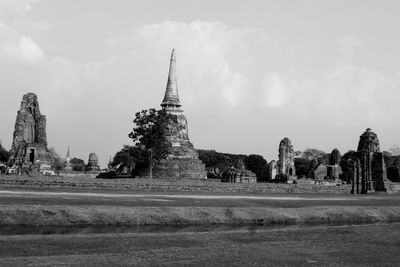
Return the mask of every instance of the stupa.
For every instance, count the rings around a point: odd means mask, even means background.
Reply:
[[[72,166],[71,162],[70,151],[69,146],[67,152],[67,153],[64,164],[64,169],[67,171],[72,171]]]
[[[164,98],[161,104],[162,109],[172,116],[171,117],[165,137],[171,145],[167,158],[159,161],[155,163],[153,171],[153,176],[157,178],[175,178],[206,179],[206,173],[205,164],[198,158],[198,154],[189,138],[187,120],[181,107],[178,90],[176,67],[176,57],[175,50],[172,50],[168,79],[166,88]]]

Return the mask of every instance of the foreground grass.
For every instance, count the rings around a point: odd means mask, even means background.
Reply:
[[[400,206],[392,206],[388,207],[378,206],[317,206],[297,208],[246,207],[170,207],[166,206],[156,207],[143,207],[139,206],[133,207],[111,206],[79,206],[51,205],[47,206],[37,205],[0,205],[0,225],[30,225],[34,226],[55,225],[122,225],[130,226],[151,225],[265,225],[280,224],[284,225],[305,224],[342,224],[388,222],[400,222]]]
[[[257,228],[237,231],[185,232],[129,233],[115,234],[47,235],[0,236],[0,266],[7,266],[169,266],[305,266],[398,266],[400,259],[400,224],[332,227],[305,227],[282,229]]]

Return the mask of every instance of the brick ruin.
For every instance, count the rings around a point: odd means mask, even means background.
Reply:
[[[328,173],[328,177],[329,177],[336,180],[335,181],[339,182],[340,176],[341,173],[342,175],[342,170],[340,166],[339,165],[341,159],[341,155],[340,151],[336,148],[331,152],[329,160]]]
[[[156,178],[179,178],[200,179],[204,179],[207,177],[205,165],[198,157],[198,154],[189,139],[187,120],[183,112],[179,98],[176,69],[176,59],[175,50],[172,50],[167,86],[166,87],[164,98],[161,104],[162,109],[172,116],[171,120],[166,133],[166,138],[171,144],[171,148],[166,159],[161,160],[155,163],[153,171],[153,176]]]
[[[17,114],[14,133],[13,134],[13,138],[12,147],[10,151],[10,164],[22,167],[28,167],[33,165],[48,164],[52,163],[53,158],[47,147],[46,123],[46,119],[45,115],[42,115],[39,108],[39,104],[37,97],[34,93],[28,93],[23,96],[21,103],[20,109]]]
[[[245,163],[241,159],[237,162],[235,167],[231,166],[228,170],[224,171],[221,176],[221,182],[236,183],[256,183],[257,179],[256,174],[245,168]]]
[[[294,162],[294,150],[290,140],[287,137],[281,140],[279,147],[279,158],[277,162],[271,161],[269,165],[269,174],[272,181],[285,182],[291,180],[296,180],[296,172]]]
[[[369,192],[378,191],[386,192],[385,182],[387,182],[385,162],[382,151],[380,153],[380,147],[378,138],[376,133],[373,132],[369,127],[360,137],[356,154],[350,159],[353,167],[352,188],[351,193],[356,194],[365,194]]]
[[[90,172],[100,172],[100,168],[98,164],[98,158],[96,154],[95,153],[91,153],[89,154],[88,163],[85,168],[85,171]]]
[[[330,154],[329,156],[329,160],[328,164],[319,164],[314,171],[314,177],[316,181],[322,181],[326,179],[332,179],[336,181],[336,183],[340,183],[340,175],[342,174],[342,170],[339,164],[339,163],[341,159],[341,154],[339,150],[335,148]]]

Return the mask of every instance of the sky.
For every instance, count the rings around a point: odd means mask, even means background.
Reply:
[[[396,0],[317,0],[237,1],[219,0],[186,1],[82,0],[0,0],[0,138],[4,147],[11,148],[15,119],[23,94],[30,92],[37,94],[42,114],[46,115],[48,143],[60,156],[65,157],[69,145],[72,156],[87,160],[89,153],[94,152],[98,155],[102,168],[123,145],[132,143],[128,136],[133,126],[134,113],[143,109],[159,108],[166,86],[171,49],[176,49],[178,83],[181,104],[188,121],[190,139],[196,148],[215,150],[219,152],[262,155],[269,161],[277,158],[279,141],[287,136],[296,150],[316,148],[329,152],[337,147],[342,153],[357,148],[359,137],[368,127],[378,134],[382,151],[400,143],[399,105],[400,93],[400,2]]]

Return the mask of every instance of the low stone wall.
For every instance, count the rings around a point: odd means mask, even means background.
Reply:
[[[207,176],[204,163],[200,159],[186,158],[173,158],[171,159],[161,160],[154,165],[153,172],[153,177],[161,179],[164,177],[169,177],[177,179],[182,179],[183,177],[187,179],[192,179],[205,180]]]
[[[47,188],[74,188],[89,189],[93,188],[100,189],[126,189],[135,192],[193,192],[226,193],[246,193],[251,194],[256,193],[325,193],[350,194],[351,185],[333,185],[311,184],[306,183],[294,184],[259,183],[253,184],[227,183],[222,183],[217,180],[179,180],[157,179],[140,178],[124,179],[94,179],[82,177],[70,178],[72,177],[39,177],[17,176],[0,176],[0,186],[19,186]]]
[[[92,179],[97,177],[100,173],[101,172],[91,171],[84,172],[72,171],[60,171],[56,173],[61,177],[78,178],[92,178]]]

